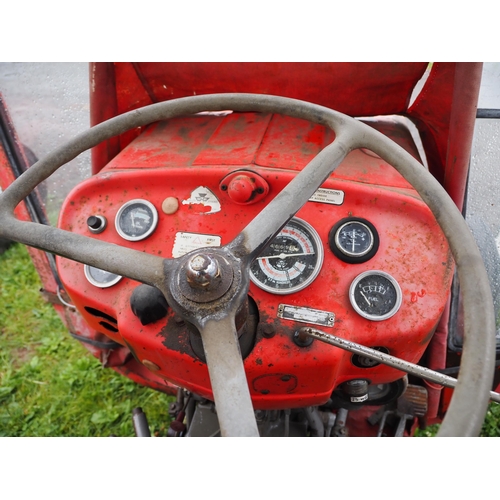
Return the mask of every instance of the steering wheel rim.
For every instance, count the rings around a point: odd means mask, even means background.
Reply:
[[[155,104],[118,116],[100,124],[79,135],[30,168],[0,195],[0,235],[13,240],[155,286],[164,293],[174,309],[188,316],[193,314],[185,303],[180,305],[177,292],[180,264],[178,259],[165,259],[51,227],[17,220],[13,210],[35,187],[68,161],[105,140],[137,127],[183,115],[228,109],[244,112],[252,111],[283,114],[317,123],[331,128],[337,134],[334,142],[317,155],[234,240],[217,251],[221,257],[238,260],[239,271],[245,270],[264,247],[320,186],[351,150],[363,147],[372,150],[399,171],[416,190],[433,213],[449,243],[457,268],[464,299],[465,337],[461,368],[456,388],[438,436],[478,435],[486,413],[493,376],[495,326],[492,299],[487,275],[475,242],[460,212],[439,183],[409,154],[386,137],[370,127],[347,116],[324,107],[288,98],[247,94],[218,94],[184,98]],[[257,435],[249,393],[241,358],[235,336],[234,317],[237,304],[242,302],[248,288],[248,272],[242,272],[242,278],[224,300],[226,310],[223,314],[219,308],[204,321],[194,321],[202,334],[205,349],[213,352],[207,358],[218,414],[226,435]],[[221,411],[229,392],[221,388],[223,396],[215,396],[222,381],[213,379],[211,365],[223,362],[218,354],[217,322],[222,329],[226,340],[231,346],[227,353],[230,358],[237,356],[234,387],[242,393],[242,413],[235,413],[235,407]],[[231,421],[241,417],[243,426]],[[192,255],[180,259],[185,263]],[[216,377],[226,379],[227,373]]]

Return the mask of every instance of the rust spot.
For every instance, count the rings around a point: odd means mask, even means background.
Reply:
[[[169,316],[166,325],[161,329],[157,335],[158,336],[163,338],[162,344],[168,349],[178,352],[182,354],[186,354],[194,358],[193,361],[198,361],[191,347],[189,339],[189,333],[184,323],[177,323],[177,317],[175,316]]]

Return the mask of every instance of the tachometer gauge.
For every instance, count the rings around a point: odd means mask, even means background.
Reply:
[[[373,257],[377,252],[379,245],[379,237],[376,228],[368,221],[364,219],[351,217],[340,220],[331,230],[329,236],[329,245],[334,254],[340,259],[349,263],[360,263],[365,262]]]
[[[128,202],[123,205],[116,214],[115,223],[116,230],[122,238],[131,241],[136,241],[144,239],[150,235],[156,228],[158,221],[158,213],[153,204],[148,201],[139,199],[135,199]]]
[[[392,317],[400,308],[402,301],[402,293],[399,285],[395,279],[385,272],[372,270],[365,272],[355,278],[350,287],[349,295],[351,304],[358,314],[367,319],[374,321],[381,321]]]
[[[319,236],[312,226],[299,218],[292,218],[265,249],[252,265],[250,271],[250,279],[262,289],[275,294],[289,294],[304,289],[316,278],[321,268],[323,260],[323,247]]]
[[[88,281],[93,285],[100,288],[106,288],[110,287],[119,282],[122,278],[122,276],[103,270],[88,265],[84,265],[84,273]]]

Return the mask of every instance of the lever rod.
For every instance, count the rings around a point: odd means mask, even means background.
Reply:
[[[308,327],[303,327],[296,332],[296,336],[299,342],[304,342],[309,337],[348,351],[358,355],[363,356],[408,373],[449,388],[455,388],[458,380],[449,376],[429,369],[403,360],[376,350],[361,345],[341,338],[314,328]],[[490,400],[500,403],[500,394],[490,390]]]

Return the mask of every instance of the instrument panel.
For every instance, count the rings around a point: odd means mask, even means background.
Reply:
[[[296,293],[308,287],[320,273],[323,264],[324,254],[323,244],[319,235],[312,225],[301,219],[293,216],[250,267],[250,280],[258,287],[267,292],[278,295],[286,295]],[[396,279],[382,271],[370,270],[362,273],[353,280],[350,286],[349,295],[350,302],[355,311],[364,318],[373,321],[382,321],[395,315],[402,303],[402,291]],[[350,217],[341,220],[332,227],[328,237],[329,248],[338,258],[348,263],[365,262],[374,256],[379,247],[379,236],[375,227],[369,220]],[[143,240],[153,233],[158,223],[158,212],[152,203],[143,199],[134,199],[123,204],[116,213],[115,224],[116,231],[123,239],[129,241]],[[86,279],[96,288],[108,288],[118,283],[123,277],[85,264],[84,271]],[[92,233],[91,224],[88,219],[89,229]]]
[[[239,330],[240,346],[255,408],[290,407],[322,404],[342,382],[360,378],[372,384],[391,383],[401,378],[401,372],[385,366],[361,362],[342,350],[317,342],[305,347],[294,343],[294,332],[304,325],[315,325],[338,336],[416,363],[423,353],[444,309],[453,273],[453,263],[443,234],[426,205],[402,179],[388,176],[391,185],[367,182],[385,168],[380,159],[355,150],[285,226],[251,266],[246,321]],[[262,151],[253,155],[260,163],[243,164],[201,151],[194,168],[185,168],[185,143],[164,150],[165,126],[161,125],[137,139],[98,174],[79,185],[65,201],[59,223],[60,228],[166,258],[176,258],[192,250],[229,244],[300,170],[296,157],[294,167],[262,165]],[[176,384],[211,399],[210,384],[199,336],[167,307],[163,316],[150,322],[141,321],[130,305],[141,283],[62,258],[57,258],[58,270],[66,290],[90,329],[122,345],[137,365],[123,365],[127,372],[133,371],[147,385]],[[259,135],[256,145],[264,143]],[[141,169],[135,158],[141,158]]]

